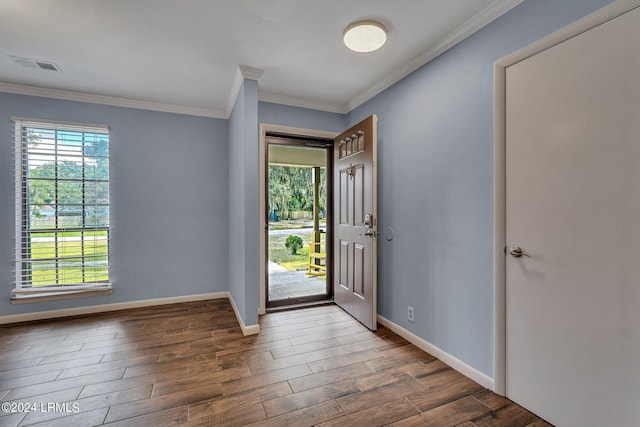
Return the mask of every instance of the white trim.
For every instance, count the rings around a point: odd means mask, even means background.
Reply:
[[[212,299],[231,298],[228,291],[220,292],[172,297],[135,301],[129,302],[90,306],[58,310],[44,311],[14,315],[0,316],[0,324],[5,324],[30,321],[51,319],[63,317],[75,316],[115,311],[129,309],[188,302],[201,301]]]
[[[505,255],[503,249],[506,243],[506,136],[505,132],[506,122],[505,92],[506,78],[506,71],[508,67],[559,44],[640,6],[640,0],[618,0],[555,32],[497,61],[494,65],[494,174],[494,357],[494,392],[505,396],[506,390],[506,286]]]
[[[230,117],[242,84],[244,80],[244,78],[240,69],[237,69],[232,84],[230,93],[227,104],[224,118],[228,119]]]
[[[378,324],[379,323],[408,341],[412,344],[435,357],[452,368],[486,388],[492,390],[494,385],[492,378],[465,363],[436,346],[419,337],[411,332],[396,324],[380,315],[377,315]]]
[[[255,68],[243,66],[239,66],[236,71],[232,84],[230,94],[228,100],[224,118],[227,119],[229,118],[231,114],[244,79],[257,80],[261,77],[264,72],[265,71]]]
[[[22,219],[25,213],[22,201],[22,187],[23,165],[22,158],[23,152],[22,125],[18,124],[14,124],[14,166],[13,170],[14,190],[13,200],[15,204],[14,209],[14,232],[13,236],[14,240],[14,263],[16,283],[23,283],[23,277],[22,267],[19,261],[22,256],[21,238],[22,228]]]
[[[31,268],[25,252],[25,237],[34,229],[29,225],[28,196],[25,192],[28,187],[30,179],[25,169],[31,156],[31,151],[28,146],[28,128],[44,129],[52,129],[56,134],[60,131],[70,131],[95,134],[106,135],[107,161],[109,158],[109,126],[100,124],[87,124],[58,121],[32,119],[13,116],[9,118],[15,127],[15,166],[14,170],[15,188],[15,280],[15,288],[11,290],[10,304],[26,304],[67,299],[82,298],[89,296],[106,295],[112,295],[110,282],[69,283],[62,286],[52,286],[51,282],[43,286],[33,286],[32,278],[25,274],[25,268]],[[109,239],[109,226],[100,226],[96,224],[89,226],[84,223],[73,228],[82,232],[106,230],[106,244],[108,249]],[[57,136],[42,139],[49,142],[49,148],[35,150],[42,152],[58,151],[59,141]],[[85,207],[84,197],[85,193],[84,182],[96,182],[96,177],[86,179],[83,175],[82,202],[83,212]],[[105,180],[103,176],[101,181],[109,184],[109,170]],[[56,187],[59,180],[56,172],[54,179]],[[55,260],[57,265],[58,256],[56,244]],[[110,209],[108,194],[106,208]],[[81,161],[84,170],[84,153]],[[107,265],[110,253],[106,253]],[[54,217],[58,217],[57,208]],[[81,263],[84,271],[84,259]],[[56,265],[56,277],[59,269]],[[54,164],[54,168],[57,172],[58,167]],[[60,231],[56,224],[55,229]]]
[[[265,192],[266,182],[266,132],[273,132],[295,135],[333,139],[340,133],[329,131],[323,131],[279,125],[259,123],[259,213],[259,248],[260,252],[259,257],[259,303],[258,314],[266,314],[266,264],[267,260],[266,247],[266,238],[265,231],[267,226],[266,221],[266,196]]]
[[[231,294],[229,292],[228,298],[231,304],[234,311],[236,317],[240,325],[242,332],[244,336],[251,335],[259,334],[260,330],[259,324],[253,325],[245,325],[241,315],[235,302]]]
[[[11,304],[16,305],[55,301],[73,299],[86,298],[91,297],[112,295],[112,288],[102,290],[67,292],[58,292],[60,293],[53,292],[36,294],[35,293],[16,295],[10,299]]]
[[[101,305],[37,312],[13,315],[0,316],[0,325],[13,323],[52,319],[57,318],[101,313],[129,309],[189,302],[201,301],[226,298],[230,301],[236,317],[244,335],[251,335],[260,333],[260,325],[252,325],[246,326],[229,291],[220,292],[154,299]]]
[[[487,7],[448,34],[438,43],[415,57],[403,66],[385,76],[386,77],[370,88],[353,97],[346,105],[346,110],[351,111],[364,103],[437,57],[477,31],[487,25],[513,8],[521,3],[524,0],[503,0],[493,2]]]
[[[0,92],[65,100],[98,104],[163,112],[221,119],[228,119],[234,106],[242,83],[244,79],[259,80],[265,71],[259,69],[245,66],[239,66],[234,77],[225,111],[206,108],[194,107],[145,101],[132,99],[99,95],[22,85],[0,82]]]
[[[552,33],[497,61],[496,64],[503,68],[506,68],[572,38],[634,9],[640,6],[640,0],[618,0]]]
[[[504,396],[506,392],[506,298],[505,256],[504,247],[506,240],[506,171],[505,167],[506,161],[506,152],[504,144],[506,139],[505,130],[505,68],[500,66],[496,63],[494,67],[494,202],[494,348],[494,392]]]
[[[477,31],[490,23],[524,1],[525,0],[502,0],[494,2],[451,32],[436,45],[423,52],[395,71],[387,74],[383,80],[355,96],[346,104],[337,104],[314,101],[302,98],[268,92],[259,90],[259,100],[261,101],[342,114],[347,114],[361,105],[440,55]]]
[[[52,120],[44,120],[27,118],[16,116],[12,116],[9,120],[15,124],[24,127],[48,127],[56,129],[61,127],[65,130],[72,127],[72,130],[76,130],[85,132],[104,133],[109,133],[110,129],[109,125],[99,124],[94,124],[71,122]]]
[[[214,109],[193,107],[138,100],[132,99],[99,95],[53,89],[6,83],[0,83],[0,92],[73,101],[90,103],[120,107],[164,112],[204,117],[224,119],[228,118],[226,112]]]
[[[264,70],[263,70],[256,68],[245,66],[239,66],[238,69],[244,79],[257,80],[259,80],[262,76],[264,74]]]

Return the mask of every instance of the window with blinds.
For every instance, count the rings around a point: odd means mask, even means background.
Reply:
[[[42,122],[14,119],[16,134],[16,283],[12,300],[24,300],[38,298],[58,299],[82,293],[110,292],[109,277],[109,133],[107,127]]]

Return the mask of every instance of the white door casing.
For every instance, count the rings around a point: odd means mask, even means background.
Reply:
[[[496,201],[496,257],[496,311],[505,306],[504,318],[496,317],[496,390],[554,424],[562,426],[634,425],[640,415],[636,399],[640,391],[640,371],[636,365],[640,357],[640,258],[635,246],[640,242],[640,83],[640,9],[631,10],[638,2],[623,1],[580,23],[585,28],[560,31],[563,40],[548,39],[533,55],[507,58],[497,65],[497,102],[504,100],[504,110],[497,109],[496,164],[506,168],[496,176],[497,200],[504,191],[503,207]],[[525,254],[519,257],[501,253],[503,243],[508,252],[518,245]]]

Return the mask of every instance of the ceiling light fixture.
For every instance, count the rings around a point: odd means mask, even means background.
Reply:
[[[353,51],[363,53],[375,51],[379,49],[385,44],[387,37],[387,30],[384,25],[376,21],[366,20],[350,24],[344,31],[343,41],[346,46]]]

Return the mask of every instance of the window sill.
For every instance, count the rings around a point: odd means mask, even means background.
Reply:
[[[25,304],[52,301],[83,298],[107,295],[112,295],[112,289],[110,284],[106,284],[102,286],[93,286],[91,287],[58,289],[54,288],[30,289],[20,290],[16,289],[12,289],[11,304]]]

